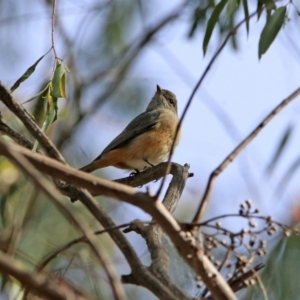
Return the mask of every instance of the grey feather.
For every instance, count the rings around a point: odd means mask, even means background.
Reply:
[[[112,141],[94,161],[98,160],[101,156],[109,151],[119,148],[129,143],[133,139],[142,134],[152,129],[157,123],[159,119],[160,111],[158,110],[150,110],[152,111],[147,111],[139,115],[129,123],[125,129]]]

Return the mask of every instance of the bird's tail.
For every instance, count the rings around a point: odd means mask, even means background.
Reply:
[[[99,168],[99,163],[96,161],[93,162],[79,169],[81,171],[85,172],[90,173]]]

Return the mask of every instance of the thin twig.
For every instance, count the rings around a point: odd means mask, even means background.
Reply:
[[[21,267],[17,267],[18,265],[10,256],[0,251],[0,270],[1,274],[5,274],[11,276],[15,278],[25,286],[29,287],[37,293],[38,295],[43,296],[47,299],[66,300],[70,299],[77,300],[87,300],[88,298],[81,295],[76,292],[76,290],[66,283],[61,281],[57,283],[48,276],[41,274],[29,272],[24,271]]]
[[[293,100],[300,94],[300,87],[297,89],[272,110],[269,114],[250,134],[238,145],[210,175],[205,191],[200,204],[196,213],[193,219],[192,223],[198,223],[201,221],[210,197],[214,183],[217,177],[236,157],[261,131],[275,116]]]
[[[0,114],[0,132],[4,135],[6,135],[12,139],[18,144],[28,149],[32,149],[33,145],[33,143],[29,140],[16,131],[10,127],[3,121],[1,111]],[[42,152],[38,147],[37,151],[38,153],[42,154]]]
[[[235,27],[231,29],[220,46],[215,53],[209,62],[203,73],[198,81],[195,86],[189,98],[182,114],[179,122],[177,126],[171,149],[170,154],[168,159],[168,163],[170,163],[174,152],[175,143],[181,126],[184,119],[190,106],[195,95],[197,91],[201,85],[209,71],[224,48],[229,40],[236,32],[242,24],[243,24],[257,14],[260,10],[260,8],[257,10],[248,16],[250,17],[244,19],[238,23]],[[156,194],[157,199],[158,198],[163,188],[164,184],[165,184],[166,176],[165,176],[162,181],[160,186]]]
[[[257,270],[254,270],[255,276],[255,277],[262,292],[264,300],[269,300],[268,293],[262,280],[260,276],[256,271]]]
[[[78,244],[79,243],[87,243],[88,241],[86,237],[87,236],[81,236],[81,237],[74,239],[62,246],[57,249],[47,256],[36,268],[37,271],[41,271],[42,270],[55,258],[60,254],[65,251],[67,250],[74,245]],[[126,223],[128,224],[124,224],[105,229],[98,231],[94,232],[95,235],[99,235],[114,230],[130,226],[131,223]]]
[[[58,59],[55,47],[54,37],[55,25],[56,8],[56,0],[52,0],[53,5],[52,6],[51,26],[51,38],[52,48],[54,53],[55,59]]]

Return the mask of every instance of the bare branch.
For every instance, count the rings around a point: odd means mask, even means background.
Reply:
[[[1,111],[0,112],[0,132],[5,135],[6,135],[12,139],[18,144],[28,149],[32,149],[33,147],[33,143],[29,140],[10,127],[3,121],[3,117]],[[42,154],[41,150],[38,147],[37,152],[41,154]]]
[[[250,134],[240,143],[210,175],[205,191],[200,204],[196,213],[193,219],[192,223],[198,223],[201,221],[210,197],[214,183],[218,175],[229,165],[248,144],[252,141],[271,120],[284,108],[297,97],[300,93],[300,87],[297,89],[272,110],[269,114]]]
[[[88,241],[86,237],[87,236],[81,236],[81,237],[74,239],[62,246],[57,249],[48,255],[46,257],[37,267],[37,271],[39,271],[43,270],[46,266],[48,264],[60,254],[65,251],[72,247],[72,246],[77,244],[80,243],[87,243]],[[110,231],[126,227],[130,226],[130,223],[126,224],[124,224],[109,228],[94,232],[95,235],[98,235],[106,233]]]
[[[32,164],[28,162],[26,158],[16,151],[12,145],[5,143],[0,140],[0,148],[4,150],[6,154],[21,170],[25,174],[32,180],[34,184],[46,194],[53,202],[57,207],[75,226],[79,228],[86,238],[93,251],[102,264],[106,272],[110,282],[115,298],[119,300],[125,299],[123,288],[112,263],[110,259],[101,248],[97,246],[96,238],[92,230],[77,218],[75,214],[63,203],[57,191],[53,190],[52,186],[48,180],[38,174]]]
[[[183,258],[194,270],[202,279],[215,298],[221,300],[236,299],[235,295],[221,275],[205,255],[202,250],[197,247],[197,243],[190,233],[183,232],[178,224],[163,204],[158,201],[154,201],[153,197],[147,194],[139,192],[132,188],[127,186],[99,178],[74,169],[60,163],[52,159],[44,157],[36,153],[32,153],[26,149],[16,145],[9,145],[16,153],[23,154],[39,169],[43,172],[70,183],[75,183],[80,186],[84,187],[88,186],[95,190],[115,199],[127,202],[142,209],[153,217],[163,229],[172,241],[180,254]],[[0,147],[0,153],[6,156],[11,156],[6,147]],[[137,267],[144,272],[146,268],[138,264]],[[52,163],[45,168],[45,163],[46,160]],[[93,212],[93,208],[89,207],[89,211]],[[93,188],[96,183],[97,189]],[[0,144],[6,144],[4,141]]]
[[[46,297],[47,299],[68,300],[68,299],[81,300],[92,299],[84,296],[82,294],[78,294],[74,288],[73,288],[65,282],[61,282],[56,283],[47,276],[37,273],[30,273],[25,271],[18,267],[16,262],[12,260],[10,256],[0,251],[0,272],[7,275],[11,276],[15,278],[22,283],[22,285],[29,287],[35,292],[40,295]]]
[[[151,257],[152,262],[148,269],[166,286],[180,299],[190,299],[190,297],[183,292],[173,281],[168,275],[169,263],[169,256],[168,252],[164,247],[161,242],[163,231],[161,227],[153,221],[147,226],[139,220],[134,220],[128,229],[124,230],[124,232],[134,231],[142,236],[146,241]],[[173,213],[184,188],[186,181],[190,174],[188,173],[189,167],[188,165],[182,166],[172,163],[171,168],[171,173],[173,177],[170,184],[163,201],[162,202],[169,212]],[[122,277],[123,282],[140,284],[139,282],[135,282],[131,275],[131,274]],[[162,165],[166,167],[168,163],[164,163],[150,169],[156,168]],[[165,176],[164,172],[161,171],[161,176]]]
[[[52,8],[51,25],[51,39],[52,47],[54,54],[56,60],[58,58],[57,55],[55,47],[54,36],[55,24],[56,8],[56,0],[52,0]]]

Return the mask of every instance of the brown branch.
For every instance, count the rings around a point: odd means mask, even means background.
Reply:
[[[54,259],[60,254],[75,245],[81,243],[87,243],[88,241],[86,237],[85,236],[81,236],[81,237],[74,239],[62,246],[55,250],[51,253],[46,256],[43,260],[36,268],[37,272],[42,270]],[[130,223],[126,224],[124,224],[109,228],[94,232],[95,235],[99,235],[102,234],[107,233],[110,231],[130,226]]]
[[[168,252],[163,246],[161,241],[163,232],[161,227],[153,221],[146,227],[140,220],[136,220],[131,223],[129,228],[123,231],[126,232],[134,231],[142,236],[146,241],[151,257],[152,262],[148,268],[154,276],[160,280],[163,284],[173,291],[176,296],[180,299],[189,299],[191,298],[179,288],[168,275],[169,263],[169,256]],[[188,165],[182,166],[172,163],[170,172],[173,176],[170,184],[163,201],[164,205],[171,214],[174,211],[180,198],[185,185],[186,181],[190,174],[188,173],[189,167]],[[131,274],[122,277],[123,282],[139,284],[139,282],[135,282],[133,278],[131,278]],[[164,172],[164,168],[161,168],[161,176],[165,176]],[[164,163],[163,166],[167,166],[167,163]],[[154,167],[150,169],[156,168]]]
[[[32,288],[33,292],[44,297],[48,299],[65,300],[71,299],[78,300],[82,300],[91,299],[90,297],[86,297],[81,295],[76,292],[76,290],[69,285],[63,282],[56,283],[47,276],[37,273],[30,273],[25,271],[17,266],[18,264],[8,255],[0,251],[0,273],[5,274],[11,276],[15,278],[25,286]]]
[[[0,132],[5,135],[6,135],[12,139],[18,144],[28,149],[32,149],[33,147],[33,143],[29,140],[16,131],[10,127],[3,121],[3,117],[1,111],[0,112]],[[41,150],[38,147],[37,152],[41,154],[42,154]]]
[[[51,39],[52,47],[54,54],[56,60],[58,58],[57,55],[55,47],[54,37],[55,25],[56,8],[56,0],[52,0],[52,7],[51,24]]]
[[[271,120],[284,108],[300,94],[300,87],[297,89],[272,110],[262,122],[242,141],[224,160],[211,174],[208,181],[205,191],[200,204],[196,213],[193,219],[192,223],[198,223],[201,221],[210,197],[214,183],[218,175],[229,165],[248,144],[252,141]]]
[[[123,288],[112,263],[109,257],[105,253],[102,248],[97,246],[97,241],[94,234],[92,230],[77,218],[75,214],[61,201],[60,196],[57,191],[53,190],[52,186],[48,180],[43,177],[42,178],[29,161],[22,155],[16,151],[14,145],[11,145],[0,140],[0,148],[4,151],[6,156],[10,158],[17,166],[21,171],[31,179],[35,186],[42,190],[52,201],[57,207],[82,233],[86,238],[88,243],[91,247],[96,256],[100,261],[105,270],[112,288],[113,293],[116,299],[125,299]]]
[[[172,291],[167,288],[163,283],[156,279],[146,267],[142,265],[142,264],[136,253],[123,234],[118,230],[111,230],[113,231],[108,231],[108,233],[122,252],[131,268],[132,272],[131,275],[137,280],[142,283],[143,286],[147,288],[151,291],[160,299],[176,299]],[[87,192],[78,190],[76,187],[69,186],[69,191],[85,205],[85,206],[104,228],[116,226],[115,224],[102,208]]]
[[[150,290],[160,298],[170,298],[175,297],[167,291],[163,285],[155,279],[147,269],[143,269],[142,265],[131,246],[121,232],[117,231],[111,232],[108,227],[107,231],[119,247],[122,252],[131,266],[133,271],[134,277],[140,280],[141,284]],[[94,202],[92,198],[90,198],[86,192],[83,192],[74,187],[69,186],[68,189],[76,198],[80,198],[82,202],[92,213],[96,218],[104,227],[111,226],[112,229],[117,227],[101,208],[98,204]],[[131,177],[129,181],[132,185],[139,184],[139,182],[145,181],[145,177],[141,176],[140,180],[135,180],[138,178]],[[43,267],[49,260],[53,259],[59,252],[64,250],[63,246],[63,249],[58,249],[58,253],[54,253],[39,266]],[[33,145],[29,140],[28,143],[28,148],[31,149]],[[70,242],[65,248],[69,247],[74,243]],[[44,157],[44,160],[47,161],[47,157]],[[163,177],[164,172],[160,172]],[[150,175],[150,181],[153,179]],[[23,141],[18,139],[17,142]],[[75,243],[80,241],[78,239]],[[51,161],[49,164],[51,165]]]
[[[39,141],[40,145],[44,148],[46,152],[49,156],[58,160],[65,163],[64,159],[50,139],[43,133],[39,127],[35,122],[33,118],[20,102],[14,99],[9,91],[0,83],[0,100],[21,120],[27,129],[32,135],[36,139]]]
[[[183,232],[177,222],[167,210],[165,206],[158,201],[154,201],[154,198],[147,193],[141,193],[130,187],[96,177],[74,169],[68,166],[62,164],[50,158],[44,157],[37,153],[32,153],[26,149],[16,145],[9,145],[13,147],[15,152],[24,155],[35,167],[43,172],[72,184],[78,185],[82,187],[90,187],[94,190],[106,196],[132,204],[142,209],[151,215],[162,228],[172,241],[182,257],[194,270],[202,279],[214,297],[221,300],[236,299],[234,294],[224,279],[205,255],[202,250],[197,247],[197,242],[189,233]],[[142,274],[148,274],[146,268],[138,263],[137,266],[141,272],[134,275],[143,275],[145,280],[149,279]],[[93,213],[92,202],[82,202],[88,207],[89,211]],[[6,156],[9,156],[4,147],[0,147],[0,153]],[[158,280],[153,280],[156,284],[161,285]],[[131,268],[134,263],[130,260]],[[104,227],[108,227],[112,224],[108,224]],[[97,188],[93,188],[96,184]]]

